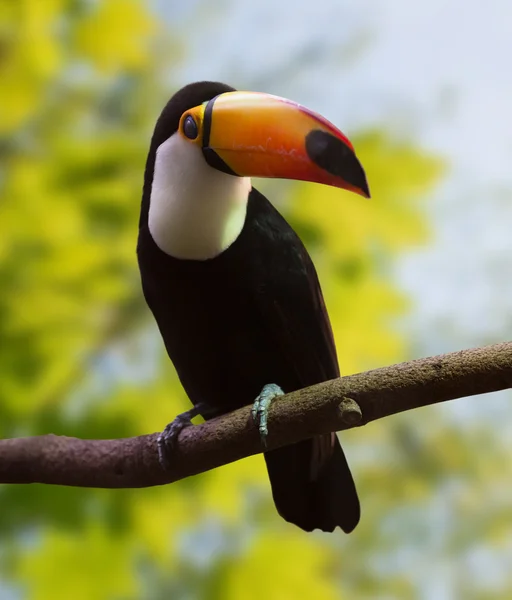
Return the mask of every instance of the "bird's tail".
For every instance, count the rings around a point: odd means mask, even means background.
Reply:
[[[336,434],[327,434],[264,453],[274,500],[278,512],[285,520],[294,524],[307,531],[311,531],[317,528],[324,531],[331,532],[338,526],[347,533],[351,532],[360,520],[360,507],[356,489],[348,464]]]

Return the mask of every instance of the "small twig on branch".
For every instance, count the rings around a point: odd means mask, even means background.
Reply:
[[[408,362],[336,379],[279,397],[273,403],[270,410],[268,450],[305,439],[317,434],[352,428],[400,412],[461,397],[492,392],[512,387],[512,341]],[[0,483],[43,483],[87,487],[114,488],[145,487],[170,483],[263,451],[258,432],[250,417],[250,405],[220,418],[183,430],[171,458],[172,469],[164,472],[159,464],[156,440],[158,434],[116,440],[88,440],[52,435],[0,440]]]

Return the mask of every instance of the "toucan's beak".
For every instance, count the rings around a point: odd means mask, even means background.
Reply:
[[[348,138],[332,124],[320,115],[294,102],[268,94],[251,92],[229,92],[218,96],[205,105],[203,114],[202,145],[204,156],[211,165],[239,176],[270,177],[310,181],[347,189],[366,197],[370,195],[365,173]]]

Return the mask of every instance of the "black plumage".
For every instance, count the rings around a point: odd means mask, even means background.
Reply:
[[[249,196],[246,220],[241,234],[230,247],[215,258],[202,261],[176,259],[162,252],[153,240],[148,227],[148,211],[156,148],[176,131],[181,113],[231,88],[220,84],[202,82],[184,89],[171,99],[158,121],[152,141],[146,167],[138,244],[138,257],[145,298],[157,322],[170,358],[192,403],[206,405],[208,410],[204,417],[209,418],[252,403],[266,383],[275,383],[288,392],[340,376],[332,332],[314,265],[301,241],[287,222],[263,195],[253,188]],[[331,532],[337,525],[348,533],[358,524],[360,511],[356,489],[342,449],[335,434],[328,434],[265,453],[275,504],[282,517],[308,531],[318,528]]]

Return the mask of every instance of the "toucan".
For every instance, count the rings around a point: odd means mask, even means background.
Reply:
[[[333,334],[315,267],[300,238],[274,206],[252,184],[251,177],[282,178],[328,184],[370,197],[365,173],[348,138],[324,117],[292,101],[265,93],[238,91],[223,83],[204,81],[186,85],[171,97],[157,120],[146,161],[137,250],[143,294],[159,328],[166,350],[194,408],[176,417],[159,438],[160,461],[165,469],[167,449],[177,443],[178,434],[198,414],[208,420],[254,402],[252,414],[259,428],[265,451],[268,406],[275,396],[340,376]],[[353,478],[336,434],[329,433],[264,453],[274,501],[279,515],[306,531],[317,529],[331,532],[338,526],[349,534],[360,520],[360,506]]]

